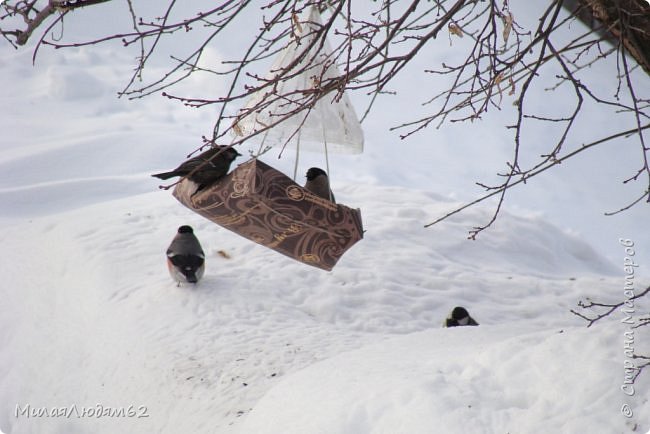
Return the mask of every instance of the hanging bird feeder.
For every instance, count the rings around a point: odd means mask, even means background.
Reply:
[[[360,211],[340,204],[336,204],[313,194],[297,184],[290,178],[257,159],[252,159],[242,165],[210,187],[196,192],[196,184],[186,179],[177,184],[173,192],[174,197],[184,205],[207,219],[248,239],[304,263],[329,271],[349,248],[363,237],[363,231]]]
[[[306,264],[330,271],[346,251],[364,236],[360,211],[322,198],[303,188],[281,172],[254,157],[214,184],[197,192],[197,185],[185,178],[174,189],[173,194],[181,203],[209,220],[246,238]],[[281,76],[272,91],[265,89],[253,94],[242,110],[242,115],[232,128],[239,136],[252,136],[278,119],[286,118],[283,122],[261,134],[263,146],[296,147],[295,180],[301,146],[307,150],[324,152],[329,174],[328,148],[340,153],[360,153],[363,149],[363,133],[358,119],[346,94],[342,94],[336,101],[325,98],[318,100],[307,110],[298,110],[306,103],[300,96],[309,95],[320,82],[340,76],[336,66],[332,61],[331,50],[326,39],[323,44],[315,43],[316,31],[321,27],[320,14],[316,7],[310,7],[306,19],[297,24],[294,30],[295,37],[277,57],[268,75],[268,81]],[[304,47],[310,47],[307,54]]]

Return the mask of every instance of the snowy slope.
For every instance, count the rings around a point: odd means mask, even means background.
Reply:
[[[34,68],[28,50],[0,56],[0,74],[7,85],[0,88],[0,224],[4,258],[0,263],[0,429],[4,434],[147,433],[547,433],[645,433],[650,427],[650,374],[640,377],[634,397],[623,394],[625,326],[617,315],[590,329],[568,311],[583,297],[615,302],[623,300],[623,249],[617,238],[633,238],[638,245],[638,289],[645,287],[650,239],[639,210],[604,223],[593,217],[593,205],[619,193],[600,184],[574,184],[572,175],[530,185],[537,196],[518,195],[493,227],[473,242],[466,239],[468,228],[489,221],[492,208],[475,208],[427,230],[422,226],[473,196],[467,185],[497,170],[508,155],[481,151],[509,145],[503,131],[440,130],[405,144],[384,131],[395,111],[405,111],[389,100],[366,125],[366,153],[357,157],[330,155],[334,190],[339,201],[361,209],[366,233],[330,273],[305,266],[232,234],[183,208],[148,174],[174,166],[199,145],[198,139],[213,123],[213,110],[191,111],[157,97],[132,102],[114,98],[133,62],[128,54],[111,50],[42,51]],[[207,274],[197,286],[176,286],[166,272],[164,251],[180,224],[192,224],[207,254]],[[465,305],[482,325],[476,329],[441,329],[442,320],[455,305]],[[267,154],[264,160],[291,174],[294,160]],[[641,352],[650,353],[650,337],[640,328],[634,341]],[[221,83],[197,79],[186,86],[218,92]],[[323,165],[323,155],[303,154],[300,172],[312,165]],[[603,153],[596,167],[611,168],[611,154]],[[650,311],[647,302],[635,305],[637,316]],[[635,413],[628,419],[619,410],[626,403]]]
[[[8,403],[0,412],[0,425],[6,433],[93,432],[311,432],[429,432],[426,424],[436,419],[445,432],[460,432],[480,424],[486,432],[534,432],[552,416],[559,432],[571,432],[571,426],[593,426],[585,432],[624,432],[627,421],[616,410],[624,398],[615,384],[620,378],[620,327],[616,323],[588,330],[568,310],[581,295],[605,295],[620,283],[601,258],[583,242],[537,220],[506,215],[503,222],[529,234],[530,244],[521,240],[514,231],[492,234],[490,240],[471,242],[461,240],[465,222],[449,223],[440,231],[424,232],[419,221],[424,214],[450,205],[435,194],[391,187],[353,186],[337,190],[342,201],[362,207],[367,237],[348,252],[331,273],[308,267],[253,244],[190,213],[164,192],[149,193],[16,223],[2,234],[2,245],[12,252],[12,261],[2,263],[3,287],[2,342],[11,349],[0,356],[0,402]],[[176,287],[166,273],[163,253],[177,226],[186,222],[194,226],[208,256],[206,277],[195,287]],[[40,418],[14,414],[31,407],[73,406],[145,407],[147,418]],[[466,305],[482,325],[472,330],[440,330],[440,322],[456,303]],[[556,380],[572,393],[561,398],[573,402],[564,415],[558,411],[558,385],[550,387]],[[650,423],[647,397],[636,396],[638,422]],[[603,416],[614,431],[599,431],[602,420],[585,417],[586,407]],[[409,412],[416,412],[402,431],[394,424]],[[473,409],[449,414],[450,409],[468,401]],[[503,246],[503,253],[496,258],[494,245]],[[540,250],[550,241],[555,250]],[[554,266],[558,272],[543,277]],[[484,254],[485,265],[475,260]],[[391,377],[389,384],[377,379]]]
[[[616,352],[619,336],[613,329],[594,331],[574,328],[537,331],[496,325],[477,329],[431,330],[395,338],[320,362],[290,377],[265,395],[242,425],[241,433],[314,433],[331,434],[376,433],[397,434],[438,432],[443,433],[622,433],[635,431],[633,423],[625,423],[623,416],[613,417],[612,411],[599,411],[621,400]],[[649,407],[647,399],[634,410],[647,414]]]

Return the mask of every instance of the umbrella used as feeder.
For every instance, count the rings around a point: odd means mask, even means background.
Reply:
[[[197,191],[194,183],[185,178],[175,188],[173,194],[181,203],[209,220],[246,238],[306,264],[330,271],[348,248],[364,237],[360,211],[316,196],[282,173],[256,158],[252,158],[213,185]],[[321,82],[339,75],[326,39],[323,44],[314,44],[315,32],[320,27],[320,15],[316,7],[311,7],[305,20],[296,23],[296,38],[277,56],[268,78],[283,76],[271,90],[262,89],[249,99],[233,129],[238,135],[250,136],[283,118],[283,122],[263,132],[261,147],[279,145],[296,148],[295,178],[301,148],[324,153],[329,174],[328,151],[347,153],[360,153],[363,149],[363,132],[353,108],[345,92],[336,98],[324,97],[315,102],[308,110],[295,111],[306,103],[299,95],[307,95]],[[296,75],[287,69],[295,63],[292,70],[302,71]],[[300,63],[294,61],[304,54]],[[311,47],[306,54],[305,47]]]
[[[318,31],[322,26],[320,12],[313,6],[308,9],[306,19],[295,21],[292,41],[278,55],[264,81],[273,82],[273,86],[263,88],[252,95],[241,110],[242,114],[235,124],[233,130],[240,136],[252,136],[283,119],[282,123],[259,134],[263,146],[281,146],[288,149],[295,148],[296,152],[295,168],[297,168],[301,150],[323,152],[326,158],[327,172],[330,173],[328,157],[328,152],[354,154],[363,153],[364,136],[360,123],[347,94],[334,92],[319,99],[308,109],[296,112],[306,105],[315,88],[341,75],[337,66],[328,40],[318,41]],[[296,175],[294,168],[294,180]]]

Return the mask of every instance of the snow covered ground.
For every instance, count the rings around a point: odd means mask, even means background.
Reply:
[[[426,136],[407,148],[378,128],[391,114],[383,110],[367,124],[367,152],[360,156],[332,156],[333,187],[339,202],[362,209],[366,237],[345,254],[332,273],[305,266],[230,233],[183,208],[149,173],[173,167],[197,146],[196,140],[212,122],[212,111],[190,111],[157,97],[131,102],[113,98],[131,61],[122,52],[81,50],[43,53],[34,68],[28,51],[0,56],[0,75],[6,85],[0,89],[0,200],[1,244],[5,255],[0,264],[0,431],[6,434],[145,433],[388,433],[646,433],[650,428],[650,374],[640,376],[631,396],[624,393],[627,327],[620,312],[590,328],[568,311],[583,297],[616,303],[623,300],[625,248],[618,238],[634,240],[636,289],[646,288],[650,262],[647,226],[638,211],[611,224],[586,223],[586,233],[556,222],[587,220],[592,205],[616,193],[598,188],[564,192],[571,200],[545,202],[543,213],[521,198],[476,242],[466,240],[467,229],[489,220],[491,208],[472,209],[430,229],[422,226],[467,199],[466,184],[479,164],[459,157],[467,151],[438,147],[426,154]],[[180,224],[192,224],[207,254],[207,274],[197,286],[176,286],[166,272],[164,251]],[[473,328],[441,329],[444,318],[455,305],[465,305],[481,325]],[[648,331],[636,328],[632,345],[640,352],[650,353]],[[293,160],[268,157],[266,161],[290,173]],[[304,155],[303,168],[322,163],[322,155]],[[648,302],[635,304],[635,316],[649,313]],[[551,191],[559,178],[531,191]],[[460,132],[432,132],[445,140]],[[495,156],[474,154],[477,161],[491,161]],[[197,81],[187,86],[216,85]],[[608,166],[607,155],[598,164]]]
[[[610,298],[622,292],[621,276],[585,243],[537,219],[504,215],[504,232],[494,231],[477,243],[465,242],[463,234],[470,215],[423,237],[420,219],[448,203],[433,193],[381,186],[345,186],[336,191],[343,201],[358,204],[364,212],[367,237],[347,253],[331,274],[303,265],[240,238],[184,210],[166,192],[152,192],[14,223],[2,234],[2,244],[12,255],[3,265],[2,343],[0,391],[2,428],[5,433],[166,432],[426,433],[431,432],[627,432],[637,423],[646,428],[649,422],[648,377],[642,377],[634,397],[625,396],[619,388],[623,379],[623,325],[616,320],[588,329],[567,310],[586,295]],[[206,277],[195,287],[176,287],[166,273],[163,253],[178,224],[191,223],[202,241],[208,257]],[[147,418],[28,417],[30,409],[71,407],[141,407]],[[441,329],[440,322],[456,303],[467,306],[481,324],[477,329]],[[636,413],[629,421],[618,410],[628,401]]]

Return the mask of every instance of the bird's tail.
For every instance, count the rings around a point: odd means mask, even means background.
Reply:
[[[190,283],[197,283],[198,281],[198,279],[194,270],[192,269],[186,269],[185,268],[184,273],[189,284]]]
[[[150,175],[153,177],[160,178],[158,179],[166,180],[177,175],[176,173],[172,171],[173,172],[164,172]]]

